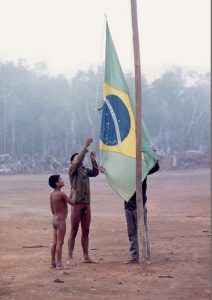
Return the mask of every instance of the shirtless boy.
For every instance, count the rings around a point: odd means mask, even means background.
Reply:
[[[70,199],[63,191],[62,193],[61,189],[65,184],[60,175],[52,175],[49,179],[49,185],[54,189],[50,195],[50,205],[53,216],[52,224],[53,226],[53,242],[51,250],[51,268],[62,269],[70,269],[61,262],[62,257],[62,248],[66,231],[66,221],[68,210],[67,203],[73,205],[75,204],[76,192],[72,189]],[[56,255],[56,260],[55,258]]]
[[[89,229],[91,220],[90,197],[90,188],[89,177],[96,177],[99,173],[98,166],[96,162],[96,154],[92,151],[90,155],[91,160],[93,168],[91,169],[83,167],[83,162],[85,155],[88,151],[87,150],[88,146],[92,143],[93,139],[91,138],[86,141],[85,145],[80,154],[77,153],[73,154],[70,160],[71,162],[71,166],[69,169],[69,175],[71,187],[76,190],[76,201],[75,205],[71,208],[71,230],[68,242],[68,247],[69,255],[67,263],[69,265],[75,265],[73,258],[73,252],[75,243],[75,239],[78,231],[79,225],[81,223],[82,234],[81,241],[83,252],[84,258],[83,263],[96,263],[98,262],[90,258],[88,253],[89,237]]]

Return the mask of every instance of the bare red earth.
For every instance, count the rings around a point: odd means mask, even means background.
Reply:
[[[148,223],[151,247],[152,263],[148,268],[145,275],[140,274],[139,264],[123,264],[128,255],[129,245],[127,236],[123,200],[110,188],[102,174],[98,177],[91,180],[92,200],[92,220],[90,236],[90,253],[92,258],[100,260],[98,265],[82,264],[82,252],[80,242],[80,231],[77,238],[75,252],[75,258],[77,265],[65,271],[50,269],[50,245],[52,241],[52,218],[49,205],[49,194],[51,190],[47,185],[48,175],[0,176],[0,268],[0,295],[3,300],[57,299],[92,300],[107,299],[127,300],[131,299],[148,300],[179,300],[183,299],[201,300],[210,299],[210,243],[211,239],[210,224],[210,169],[204,169],[180,171],[161,171],[148,177]],[[67,220],[67,232],[63,249],[63,262],[67,260],[67,241],[70,228],[70,214]],[[69,192],[68,175],[62,175],[67,185],[63,188],[65,192]],[[43,245],[46,247],[30,248],[23,248],[24,245]],[[53,282],[57,278],[65,282],[61,283]],[[172,278],[159,277],[168,275]]]

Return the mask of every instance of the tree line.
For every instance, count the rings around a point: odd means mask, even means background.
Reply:
[[[42,63],[36,65],[30,69],[24,61],[20,60],[17,66],[12,62],[0,61],[0,154],[8,154],[14,159],[21,159],[25,157],[42,157],[53,156],[59,160],[68,159],[72,153],[80,151],[87,137],[93,136],[94,140],[93,148],[98,154],[101,116],[96,109],[101,107],[102,101],[104,74],[104,66],[99,66],[97,73],[91,68],[87,71],[78,71],[75,77],[69,80],[62,75],[55,77],[47,75],[46,65]],[[142,75],[142,116],[150,136],[160,152],[165,153],[171,153],[192,150],[210,152],[210,73],[202,74],[192,71],[185,74],[179,68],[165,71],[160,77],[150,82]],[[126,79],[133,94],[134,92],[134,76],[128,72]]]

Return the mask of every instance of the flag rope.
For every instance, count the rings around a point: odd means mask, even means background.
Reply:
[[[105,26],[107,17],[105,14],[105,17],[103,27],[102,39],[101,44],[100,56],[98,68],[97,73],[98,78],[97,81],[97,86],[96,97],[94,111],[94,115],[97,110],[97,105],[99,90],[99,89],[100,73],[99,68],[102,64],[102,60],[103,44],[104,37],[105,33],[104,35],[105,30]]]
[[[100,51],[99,64],[97,67],[97,85],[96,96],[94,108],[93,119],[93,123],[94,129],[95,131],[96,123],[96,113],[98,109],[97,110],[97,105],[99,93],[100,76],[101,74],[100,69],[102,65],[102,60],[103,60],[102,56],[103,50],[103,45],[105,33],[105,29],[107,17],[108,16],[104,15],[103,29],[102,34],[102,39],[100,49],[101,47]],[[98,139],[95,146],[95,142],[94,141],[94,146],[97,150],[98,148],[98,141],[99,143]]]

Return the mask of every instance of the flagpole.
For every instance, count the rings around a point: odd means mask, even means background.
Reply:
[[[135,84],[136,106],[136,191],[137,213],[137,223],[138,229],[139,247],[140,269],[143,274],[146,270],[147,266],[146,253],[146,241],[144,224],[143,209],[142,183],[142,165],[141,161],[142,145],[142,134],[141,121],[142,117],[141,108],[141,78],[140,57],[139,36],[138,32],[137,9],[137,0],[131,0],[131,6],[132,24],[133,36],[134,54],[135,76]]]

